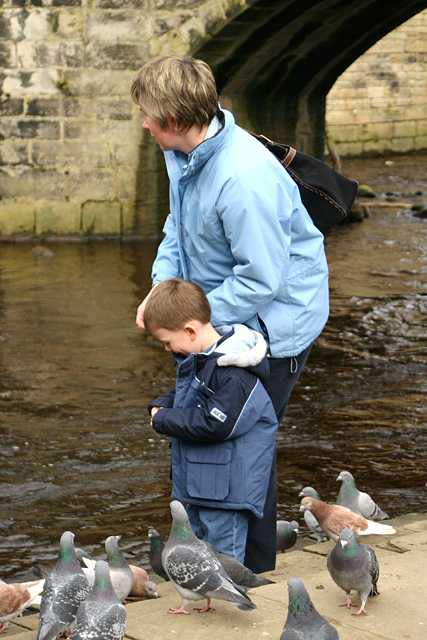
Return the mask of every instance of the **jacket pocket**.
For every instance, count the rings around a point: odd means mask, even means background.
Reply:
[[[190,497],[214,500],[222,500],[229,494],[230,488],[231,459],[232,451],[232,443],[221,443],[221,445],[207,445],[189,446],[186,453],[187,469],[187,490]]]

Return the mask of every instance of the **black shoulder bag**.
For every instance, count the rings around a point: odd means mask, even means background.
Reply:
[[[290,146],[274,142],[264,136],[249,132],[277,157],[285,169],[298,186],[302,201],[317,228],[324,234],[331,228],[346,218],[352,207],[356,196],[358,185],[357,181],[348,178],[336,171],[320,160],[296,150]]]

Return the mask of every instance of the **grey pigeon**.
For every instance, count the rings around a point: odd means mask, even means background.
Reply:
[[[74,547],[74,534],[67,530],[61,536],[57,561],[54,568],[46,577],[41,599],[37,640],[54,640],[56,636],[70,626],[74,621],[78,607],[87,596],[90,590],[89,584],[76,557]]]
[[[188,614],[184,607],[193,600],[207,599],[207,605],[197,609],[201,612],[213,609],[210,604],[211,597],[228,601],[243,610],[248,610],[258,608],[230,578],[215,555],[204,541],[198,539],[191,528],[185,508],[179,501],[175,500],[170,503],[173,520],[170,535],[162,553],[162,559],[163,565],[172,583],[182,598],[182,606],[177,609],[169,609],[170,613],[179,613]]]
[[[287,618],[281,635],[279,640],[339,640],[339,635],[335,628],[321,616],[315,608],[301,579],[293,577],[288,579],[288,591],[289,595],[288,612]]]
[[[206,543],[215,555],[230,578],[240,589],[246,591],[251,588],[262,586],[275,583],[273,581],[260,575],[254,573],[235,558],[227,554],[217,551],[210,543],[206,542]]]
[[[294,520],[290,522],[283,520],[278,520],[276,526],[276,552],[284,552],[294,546],[297,540],[299,528],[298,522]]]
[[[335,545],[329,553],[327,559],[327,567],[330,574],[335,583],[347,593],[347,600],[342,606],[357,606],[351,602],[350,590],[359,591],[362,604],[356,615],[366,613],[365,606],[368,596],[378,594],[377,585],[379,574],[379,565],[374,550],[370,547],[360,543],[352,529],[346,527],[341,533],[339,538]]]
[[[120,534],[115,536],[109,536],[105,543],[105,548],[107,556],[111,580],[115,591],[119,599],[122,601],[128,596],[132,588],[134,577],[130,566],[118,546],[118,542],[121,538]]]
[[[361,492],[357,489],[353,475],[347,471],[342,471],[336,479],[342,483],[336,502],[337,504],[348,508],[359,515],[371,520],[383,520],[389,518],[388,514],[383,511],[375,502],[368,493]]]
[[[122,640],[125,634],[127,618],[125,607],[117,596],[112,586],[108,564],[102,560],[96,561],[94,585],[89,595],[78,608],[75,626],[72,633],[73,640]]]
[[[315,536],[318,542],[322,542],[328,540],[328,536],[324,533],[315,517],[309,510],[305,510],[303,515],[306,524],[309,529]],[[312,497],[317,500],[320,500],[320,497],[317,491],[312,487],[307,486],[303,488],[299,494],[298,493],[299,497]]]
[[[0,580],[0,633],[3,633],[10,621],[20,615],[27,608],[35,604],[40,603],[40,598],[44,585],[44,579],[34,581],[19,583],[12,583],[8,584]]]
[[[160,535],[156,529],[150,528],[148,532],[150,543],[149,558],[150,564],[154,572],[165,580],[169,582],[169,578],[163,567],[161,556],[164,547],[164,543]]]

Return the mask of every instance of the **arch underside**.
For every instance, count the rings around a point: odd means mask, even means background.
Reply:
[[[379,40],[414,15],[427,7],[427,0],[254,0],[248,9],[241,13],[201,47],[195,54],[210,64],[214,71],[221,97],[232,101],[233,109],[239,113],[244,125],[293,145],[302,151],[322,158],[325,138],[325,114],[326,96],[338,77],[359,57]]]

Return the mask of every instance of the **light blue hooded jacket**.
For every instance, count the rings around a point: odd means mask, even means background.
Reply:
[[[191,280],[202,287],[208,297],[212,311],[211,322],[214,326],[242,323],[263,334],[267,342],[271,356],[277,358],[296,356],[309,346],[322,330],[328,317],[328,271],[322,234],[315,226],[301,201],[298,187],[270,151],[246,131],[236,125],[232,113],[218,108],[219,128],[216,134],[202,142],[187,156],[179,151],[166,151],[164,155],[170,182],[170,212],[163,229],[165,236],[159,247],[152,271],[153,283],[173,276]]]

